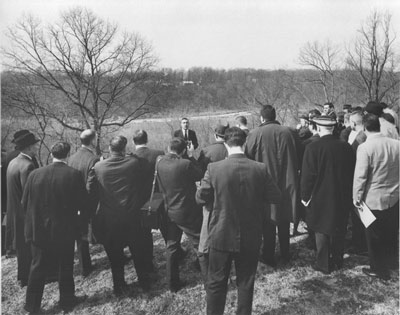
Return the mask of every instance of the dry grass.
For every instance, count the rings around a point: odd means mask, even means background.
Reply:
[[[326,275],[314,271],[310,266],[314,259],[314,253],[306,248],[304,242],[305,234],[291,239],[292,262],[285,266],[280,266],[275,270],[259,263],[255,288],[253,307],[253,314],[264,315],[278,314],[282,315],[295,314],[319,315],[334,314],[399,314],[399,274],[397,265],[392,271],[392,280],[386,282],[368,278],[361,272],[361,268],[368,264],[368,258],[354,255],[346,256],[343,270]],[[182,278],[190,284],[176,294],[170,294],[165,279],[165,245],[159,233],[154,232],[155,250],[155,261],[157,268],[157,276],[151,290],[146,293],[139,288],[132,261],[125,268],[126,279],[131,288],[131,295],[118,299],[113,296],[111,274],[108,260],[100,245],[92,246],[91,251],[96,270],[85,279],[75,274],[76,295],[88,294],[88,298],[84,303],[78,306],[69,314],[121,314],[154,315],[158,314],[169,315],[183,314],[194,315],[205,313],[205,294],[199,273],[193,269],[191,263],[194,259],[194,254],[188,255],[181,267]],[[23,310],[25,291],[16,285],[16,258],[8,259],[2,257],[2,314],[26,314]],[[58,299],[58,283],[46,284],[42,307],[45,314],[63,314],[56,304]],[[225,310],[225,314],[235,314],[237,294],[234,283],[230,283]],[[300,231],[304,231],[302,225]]]

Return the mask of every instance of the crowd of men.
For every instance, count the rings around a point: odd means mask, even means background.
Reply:
[[[125,295],[129,291],[124,275],[124,248],[128,246],[132,255],[139,284],[145,291],[149,289],[154,270],[152,230],[141,221],[140,209],[150,196],[154,175],[157,182],[156,190],[163,195],[164,207],[160,214],[160,230],[166,245],[167,282],[171,292],[176,292],[186,285],[179,273],[179,263],[185,253],[181,246],[182,233],[186,234],[198,256],[195,265],[201,274],[206,292],[207,314],[223,314],[231,265],[235,262],[238,295],[237,314],[250,314],[258,261],[273,267],[286,264],[291,260],[290,245],[290,222],[294,223],[294,234],[301,218],[307,223],[309,244],[316,252],[314,269],[325,274],[343,268],[344,242],[350,220],[352,233],[352,253],[361,254],[368,252],[371,267],[362,269],[366,275],[386,280],[390,278],[388,255],[398,252],[399,214],[399,151],[398,116],[383,104],[370,102],[363,108],[353,108],[349,105],[343,106],[344,113],[335,113],[333,104],[326,103],[322,113],[315,109],[301,117],[297,130],[282,125],[276,120],[275,107],[266,104],[260,110],[261,124],[250,132],[245,117],[239,116],[235,127],[219,125],[215,128],[215,142],[201,150],[196,160],[192,154],[199,145],[195,131],[190,130],[188,118],[181,119],[181,128],[174,133],[166,152],[147,147],[148,136],[145,130],[136,130],[132,138],[135,148],[133,155],[126,152],[127,137],[114,136],[109,143],[110,157],[100,160],[95,153],[96,133],[89,129],[80,135],[82,146],[69,158],[70,144],[58,141],[51,149],[53,163],[39,168],[35,158],[38,140],[30,131],[22,130],[14,135],[15,150],[7,166],[7,209],[6,250],[16,250],[19,284],[27,287],[25,309],[31,313],[39,312],[45,283],[55,278],[59,281],[60,307],[68,311],[86,298],[75,296],[73,273],[75,242],[78,252],[80,271],[85,278],[93,269],[89,250],[91,241],[102,244],[110,262],[115,296]],[[368,207],[376,219],[366,229],[359,217]],[[276,255],[276,235],[278,235],[280,255]]]

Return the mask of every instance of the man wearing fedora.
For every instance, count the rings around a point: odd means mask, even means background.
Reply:
[[[10,162],[7,169],[7,219],[6,234],[8,238],[6,243],[11,245],[12,249],[16,250],[17,254],[17,260],[18,268],[17,279],[22,287],[27,285],[31,260],[30,247],[26,244],[24,236],[24,228],[25,214],[22,208],[21,203],[23,191],[29,174],[37,167],[33,159],[37,153],[39,141],[34,134],[29,132],[24,132],[13,140],[16,145],[15,149],[20,151],[19,155]]]
[[[344,240],[349,212],[352,207],[352,184],[355,162],[355,157],[351,147],[348,143],[338,139],[332,134],[337,121],[328,116],[322,116],[313,120],[317,125],[320,139],[307,145],[304,155],[301,176],[301,196],[303,204],[307,207],[306,214],[307,225],[315,232],[316,246],[316,264],[312,267],[318,271],[327,274],[334,270],[342,268],[343,262],[343,256]]]

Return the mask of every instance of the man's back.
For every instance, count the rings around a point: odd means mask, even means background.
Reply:
[[[302,200],[307,201],[311,199],[310,206],[314,214],[310,216],[308,222],[315,231],[328,234],[334,233],[334,230],[338,223],[347,218],[348,212],[352,205],[351,192],[352,179],[354,171],[355,157],[350,145],[336,138],[332,135],[327,135],[318,140],[308,145],[304,154],[301,183],[302,195]]]
[[[382,209],[387,209],[398,201],[399,197],[399,141],[386,137],[381,134],[377,134],[368,136],[367,140],[358,147],[357,156],[357,164],[354,177],[354,189],[353,196],[356,196],[365,201],[368,206],[373,210]],[[362,191],[363,196],[359,195]]]
[[[207,190],[207,183],[212,185],[214,193],[214,199],[209,226],[210,240],[210,247],[221,250],[238,252],[242,246],[250,249],[255,248],[259,248],[261,237],[262,224],[264,218],[263,214],[266,202],[276,203],[280,202],[280,192],[268,174],[264,164],[247,159],[244,154],[232,154],[227,159],[214,163],[209,164],[208,170],[202,183],[205,183]],[[198,193],[198,200],[207,200],[206,192],[202,190],[202,193]]]
[[[166,210],[171,218],[178,224],[182,224],[193,219],[197,212],[195,200],[195,195],[196,187],[195,182],[200,180],[202,176],[202,172],[200,168],[194,165],[192,161],[186,159],[180,158],[175,154],[168,154],[160,160],[158,167],[158,180],[160,191],[163,193],[165,202]]]
[[[156,161],[158,156],[163,155],[164,155],[164,152],[160,150],[153,149],[146,147],[140,147],[142,148],[138,148],[135,152],[135,155],[148,161],[149,162],[152,173],[154,173],[154,169]]]
[[[85,147],[82,147],[77,150],[77,152],[70,156],[68,160],[68,165],[79,171],[80,171],[81,175],[85,182],[86,183],[90,169],[99,161],[99,158],[89,149]]]
[[[148,164],[144,161],[136,157],[110,156],[112,157],[99,162],[93,167],[98,184],[98,193],[100,201],[100,208],[105,211],[109,211],[113,212],[117,210],[133,211],[137,211],[145,201],[144,190],[148,186],[149,178]]]
[[[259,127],[251,132],[247,138],[246,147],[246,154],[249,158],[259,162],[263,162],[266,166],[269,173],[280,189],[284,197],[281,206],[272,206],[271,218],[279,222],[280,220],[289,221],[293,221],[297,211],[297,195],[298,177],[299,161],[298,150],[300,143],[296,139],[293,131],[289,127],[281,126],[277,121],[270,121],[264,123]]]
[[[203,171],[205,172],[209,163],[216,162],[225,159],[228,155],[227,151],[222,141],[218,142],[216,142],[212,144],[201,150],[198,160],[200,164]]]
[[[25,235],[27,241],[33,241],[38,244],[45,241],[49,237],[54,240],[60,240],[69,237],[73,237],[75,232],[77,211],[83,208],[87,199],[85,186],[80,174],[78,171],[61,162],[56,162],[32,172],[27,182],[23,198],[23,205],[26,212]]]

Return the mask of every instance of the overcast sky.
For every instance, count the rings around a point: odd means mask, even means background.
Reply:
[[[246,67],[267,69],[290,68],[299,68],[297,61],[300,48],[307,42],[330,40],[335,43],[342,44],[350,41],[356,36],[357,30],[374,8],[392,13],[393,29],[400,33],[400,0],[251,0],[244,1],[210,0],[193,1],[187,0],[74,0],[0,0],[0,19],[2,34],[6,27],[12,25],[25,13],[31,13],[48,22],[54,21],[60,11],[78,5],[88,7],[102,17],[118,23],[122,29],[137,32],[151,42],[160,61],[159,67],[186,68],[197,66],[229,69]],[[6,45],[6,39],[1,34],[2,45]]]

